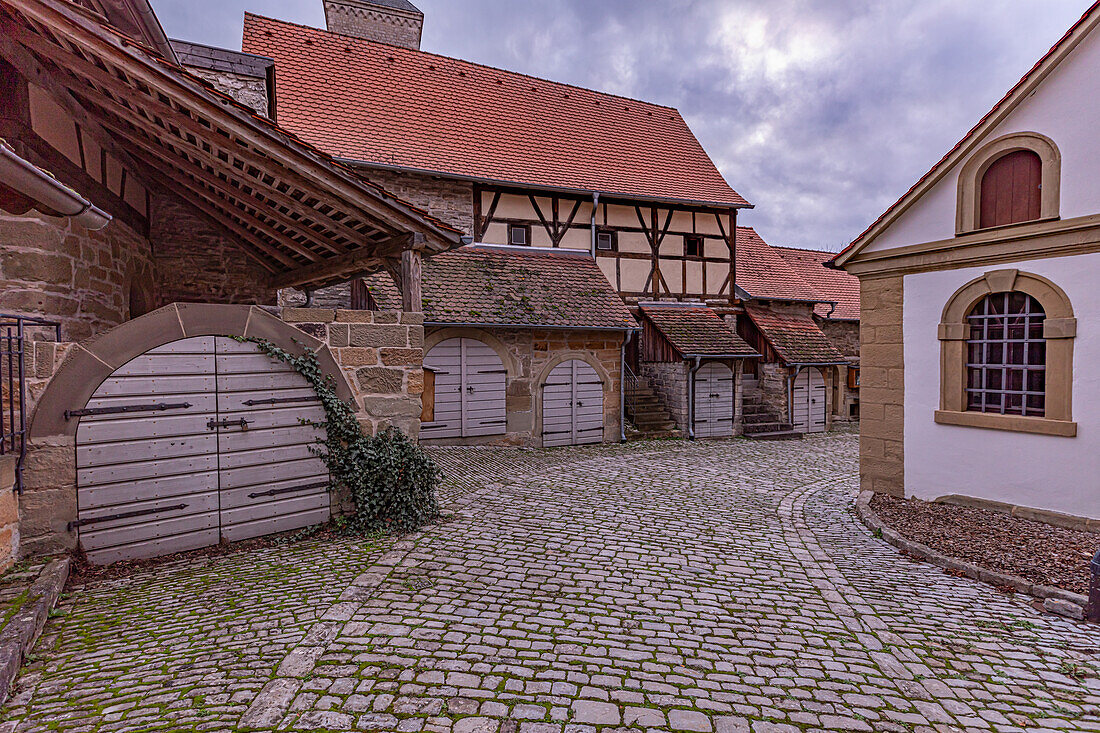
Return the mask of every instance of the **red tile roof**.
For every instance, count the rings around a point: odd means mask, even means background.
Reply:
[[[739,336],[711,309],[703,306],[696,307],[671,304],[646,304],[641,306],[641,311],[668,340],[682,356],[710,356],[751,357],[760,355]]]
[[[429,323],[600,329],[637,329],[638,324],[589,254],[542,248],[520,248],[471,245],[436,255],[422,262],[422,287],[425,321]],[[401,310],[401,296],[391,277],[384,272],[366,278],[367,287],[382,310]]]
[[[746,304],[745,311],[769,343],[787,364],[808,364],[847,363],[846,359],[830,342],[810,316],[777,312],[769,308],[754,304]]]
[[[821,317],[842,320],[860,320],[860,288],[858,278],[844,271],[825,267],[824,263],[830,260],[836,253],[831,252],[782,247],[773,247],[812,288],[823,297],[836,303],[836,309],[826,303],[815,306],[815,313]]]
[[[752,227],[738,227],[736,246],[736,284],[753,299],[791,300],[804,301],[827,300],[824,296],[817,292],[775,248],[767,244]]]
[[[551,188],[574,189],[634,198],[703,202],[739,207],[750,205],[728,185],[677,110],[441,56],[332,33],[246,13],[243,51],[275,58],[279,123],[336,157],[385,166],[395,166],[483,180]]]

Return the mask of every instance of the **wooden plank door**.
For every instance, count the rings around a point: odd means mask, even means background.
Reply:
[[[552,369],[543,388],[542,433],[545,447],[599,443],[603,441],[603,384],[594,368],[581,360],[571,360],[561,363]]]
[[[78,538],[90,562],[98,564],[168,554],[219,543],[219,491],[217,436],[207,429],[208,421],[217,417],[214,337],[195,337],[158,347],[124,365],[102,383],[84,408],[97,413],[81,417],[76,436]],[[126,412],[101,412],[126,408]]]
[[[801,370],[795,379],[792,390],[792,421],[794,429],[799,432],[810,433],[824,432],[826,421],[826,407],[825,382],[820,370],[812,366]]]
[[[435,371],[435,408],[433,421],[422,424],[420,436],[424,439],[462,437],[462,381],[462,339],[449,339],[438,344],[425,354],[424,364]]]
[[[694,424],[696,437],[708,438],[729,437],[733,435],[734,404],[734,373],[727,365],[717,362],[710,362],[701,366],[696,373],[695,381]]]
[[[330,515],[329,475],[323,462],[311,451],[324,437],[322,430],[301,423],[325,421],[325,412],[310,384],[289,366],[258,351],[254,343],[242,343],[226,337],[215,338],[218,418],[206,427],[217,436],[220,483],[221,533],[223,540],[234,541],[326,523]]]
[[[474,339],[462,338],[461,377],[461,424],[463,437],[485,436],[506,433],[506,370],[499,356],[488,345]]]

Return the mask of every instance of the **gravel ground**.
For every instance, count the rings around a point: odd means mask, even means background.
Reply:
[[[872,499],[871,506],[885,524],[909,539],[926,545],[946,555],[973,563],[990,570],[1018,576],[1034,583],[1052,586],[1080,594],[1088,594],[1089,562],[1100,546],[1100,534],[1066,529],[989,510],[897,498],[879,494]]]

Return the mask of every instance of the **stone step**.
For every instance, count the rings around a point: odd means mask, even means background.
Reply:
[[[747,423],[743,424],[743,430],[746,435],[771,432],[777,432],[790,431],[794,428],[790,423],[776,422],[765,422],[763,423]]]
[[[628,442],[631,441],[661,439],[678,439],[683,437],[680,429],[674,429],[665,431],[643,432],[628,428],[626,432],[626,438]]]
[[[743,424],[775,423],[781,422],[779,416],[773,413],[761,412],[762,413],[750,414],[742,413],[742,420]]]
[[[804,437],[803,433],[792,430],[783,430],[781,431],[776,431],[757,433],[753,433],[745,432],[744,437],[754,440],[779,441],[780,440],[800,440]]]

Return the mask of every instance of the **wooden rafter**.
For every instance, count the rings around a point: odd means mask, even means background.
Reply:
[[[424,246],[424,237],[419,234],[406,234],[397,236],[379,244],[369,252],[359,251],[348,253],[324,262],[299,268],[276,276],[271,281],[272,286],[279,288],[294,287],[312,282],[348,279],[387,265],[387,260],[393,259],[405,250]]]

